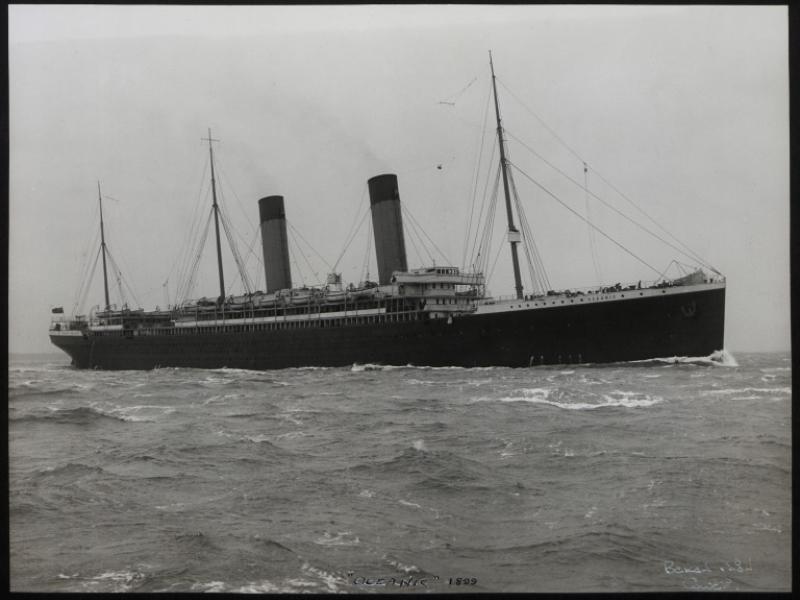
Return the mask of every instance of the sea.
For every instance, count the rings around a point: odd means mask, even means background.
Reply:
[[[10,355],[8,404],[10,589],[21,592],[283,592],[348,593],[753,591],[791,590],[791,354],[720,353],[711,356],[604,365],[474,369],[368,365],[271,371],[176,369],[109,372],[73,369],[60,355]]]

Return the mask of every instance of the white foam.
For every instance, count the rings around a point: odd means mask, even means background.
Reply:
[[[346,580],[340,577],[327,572],[321,569],[312,566],[306,562],[300,567],[304,572],[309,573],[320,579],[330,592],[338,592],[338,586],[347,584]]]
[[[196,583],[192,584],[191,589],[197,591],[213,593],[219,593],[224,591],[226,587],[225,582],[219,581],[213,581],[209,582],[201,583]]]
[[[315,540],[315,543],[324,546],[354,546],[360,544],[360,539],[350,531],[337,532],[336,535],[331,535],[329,531],[325,531],[322,536]]]
[[[663,362],[669,364],[701,364],[714,366],[733,367],[738,367],[739,365],[734,356],[728,351],[723,349],[715,352],[707,356],[703,357],[676,356],[642,360],[631,362],[652,362],[650,361]]]
[[[87,583],[92,586],[98,583],[103,583],[112,582],[114,592],[126,592],[131,590],[134,584],[144,579],[145,575],[137,571],[108,571],[94,577],[89,578]]]
[[[536,404],[545,404],[568,410],[591,410],[608,407],[640,408],[652,406],[663,401],[662,397],[618,390],[601,396],[605,401],[596,403],[576,402],[562,402],[549,400],[550,390],[539,388],[521,390],[524,396],[514,396],[499,398],[503,402],[526,402]]]
[[[777,394],[786,394],[791,395],[792,391],[790,387],[759,388],[749,387],[743,388],[727,388],[715,390],[710,390],[702,391],[700,395],[702,396],[717,395],[728,395],[744,393]]]
[[[407,565],[397,560],[388,558],[385,554],[383,559],[387,560],[387,563],[398,570],[407,573],[420,572],[419,568],[414,565]]]
[[[401,499],[400,498],[399,503],[406,506],[417,508],[423,508],[418,504]]]
[[[429,450],[428,449],[425,444],[424,440],[420,439],[414,441],[412,445],[415,450],[420,451],[426,452]]]
[[[359,494],[359,497],[367,498],[371,498],[375,496],[375,492],[372,491],[367,489],[363,489]]]
[[[402,369],[415,368],[412,364],[404,365],[385,365],[368,363],[362,364],[354,363],[351,368],[351,372],[378,371],[388,371]]]

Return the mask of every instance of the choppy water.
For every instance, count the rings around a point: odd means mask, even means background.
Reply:
[[[789,590],[790,586],[791,496],[791,362],[788,353],[723,356],[726,367],[709,361],[521,369],[344,368],[270,371],[164,369],[146,372],[76,371],[61,357],[12,357],[9,368],[10,566],[11,590],[49,592],[124,591],[326,592],[577,591]]]

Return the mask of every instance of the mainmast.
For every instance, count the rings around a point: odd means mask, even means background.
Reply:
[[[508,238],[511,248],[512,261],[514,274],[516,295],[517,299],[522,299],[523,293],[517,250],[517,245],[521,240],[520,234],[514,223],[509,190],[507,167],[507,161],[505,153],[505,147],[499,109],[496,86],[496,81],[491,54],[490,50],[490,64],[494,97],[501,168],[508,224]]]
[[[225,297],[225,291],[223,270],[221,248],[219,228],[218,205],[216,192],[212,142],[217,140],[212,138],[210,128],[208,130],[208,138],[202,138],[209,142],[209,149],[211,177],[214,218],[215,226],[216,244],[220,291],[219,301],[223,301]]]
[[[98,182],[98,194],[100,217],[101,241],[101,247],[103,263],[104,290],[105,296],[105,310],[108,311],[110,307],[106,260],[106,246],[104,236],[104,226],[102,208],[102,198],[99,180]]]

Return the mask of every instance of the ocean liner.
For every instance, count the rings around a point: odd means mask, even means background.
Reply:
[[[716,270],[699,268],[672,279],[559,291],[523,288],[517,247],[530,236],[517,202],[518,228],[512,208],[512,196],[516,191],[506,150],[493,65],[490,60],[499,157],[497,181],[501,179],[516,294],[508,299],[488,296],[482,270],[437,265],[408,269],[398,182],[395,174],[381,174],[367,181],[379,281],[344,286],[338,273],[330,273],[325,286],[293,288],[283,196],[267,196],[258,201],[266,290],[227,296],[222,266],[212,138],[208,136],[220,294],[216,297],[184,302],[166,310],[118,309],[109,302],[101,197],[98,186],[105,299],[104,309],[65,318],[62,308],[55,308],[49,333],[52,343],[69,355],[76,368],[121,369],[150,369],[164,367],[270,369],[311,366],[343,366],[358,364],[481,367],[494,366],[523,367],[558,364],[602,363],[682,356],[708,356],[724,347],[725,278]]]

